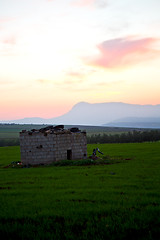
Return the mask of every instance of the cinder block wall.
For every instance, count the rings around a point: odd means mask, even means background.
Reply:
[[[26,165],[29,164],[33,165],[40,164],[48,164],[54,162],[54,161],[70,159],[83,159],[87,158],[87,145],[86,134],[82,132],[78,132],[74,133],[71,132],[67,133],[58,133],[46,134],[39,132],[22,132],[21,131],[20,136],[21,161]]]

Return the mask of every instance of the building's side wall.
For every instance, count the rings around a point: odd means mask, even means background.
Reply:
[[[20,133],[20,139],[21,157],[21,161],[25,164],[29,164],[33,165],[40,164],[48,164],[54,162],[52,161],[64,160],[68,158],[68,151],[72,152],[71,153],[71,158],[69,159],[85,159],[87,156],[87,145],[86,134],[84,133],[76,133],[54,134],[46,134],[38,132],[37,132],[30,134],[27,132],[23,133]]]
[[[86,134],[84,133],[71,133],[69,134],[57,134],[55,139],[56,143],[55,148],[56,149],[55,153],[55,157],[56,161],[59,160],[63,160],[67,159],[67,151],[70,150],[71,150],[71,159],[86,159],[87,157],[87,145]]]
[[[29,164],[33,165],[40,164],[47,164],[53,162],[55,159],[55,146],[56,142],[55,139],[55,135],[51,134],[50,134],[46,136],[44,134],[40,133],[34,133],[31,135],[30,135],[27,133],[20,133],[20,140],[21,156],[21,160],[23,163],[24,164]]]
[[[86,159],[87,157],[87,143],[86,134],[84,133],[75,133],[73,134],[72,135],[72,158],[75,159]]]

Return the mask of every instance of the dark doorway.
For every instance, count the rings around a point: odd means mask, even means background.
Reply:
[[[67,150],[67,160],[71,160],[72,158],[72,150]]]

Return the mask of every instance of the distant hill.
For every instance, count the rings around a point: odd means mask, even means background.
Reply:
[[[54,124],[77,125],[100,125],[115,126],[119,123],[123,123],[123,127],[130,123],[131,125],[131,121],[123,120],[128,117],[134,123],[139,123],[139,125],[142,125],[147,122],[143,119],[151,119],[147,123],[147,128],[156,123],[158,125],[160,122],[158,119],[160,119],[160,105],[146,105],[130,104],[118,102],[102,103],[98,103],[92,104],[85,102],[81,102],[75,105],[74,105],[72,109],[67,113],[61,116],[54,118],[49,119],[37,118],[26,118],[17,120],[7,121],[2,121],[0,122],[18,123],[22,124],[26,123],[31,124]],[[136,121],[141,118],[145,121]]]
[[[129,118],[125,118],[119,119],[109,123],[105,124],[104,125],[104,126],[111,127],[121,127],[138,128],[160,128],[160,118],[141,118],[131,117]]]
[[[4,121],[0,121],[2,123],[8,123],[23,124],[48,124],[48,119],[46,119],[38,117],[35,117],[31,118],[26,118],[15,120]]]

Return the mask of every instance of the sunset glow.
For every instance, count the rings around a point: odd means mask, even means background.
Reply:
[[[160,1],[156,0],[137,0],[133,1],[123,0],[120,1],[108,0],[29,0],[0,0],[0,120],[7,120],[28,117],[37,117],[50,118],[62,115],[71,109],[73,105],[81,101],[85,101],[90,103],[111,102],[120,102],[142,104],[160,104],[160,73],[159,69],[160,65],[160,16],[159,12],[160,6]]]

